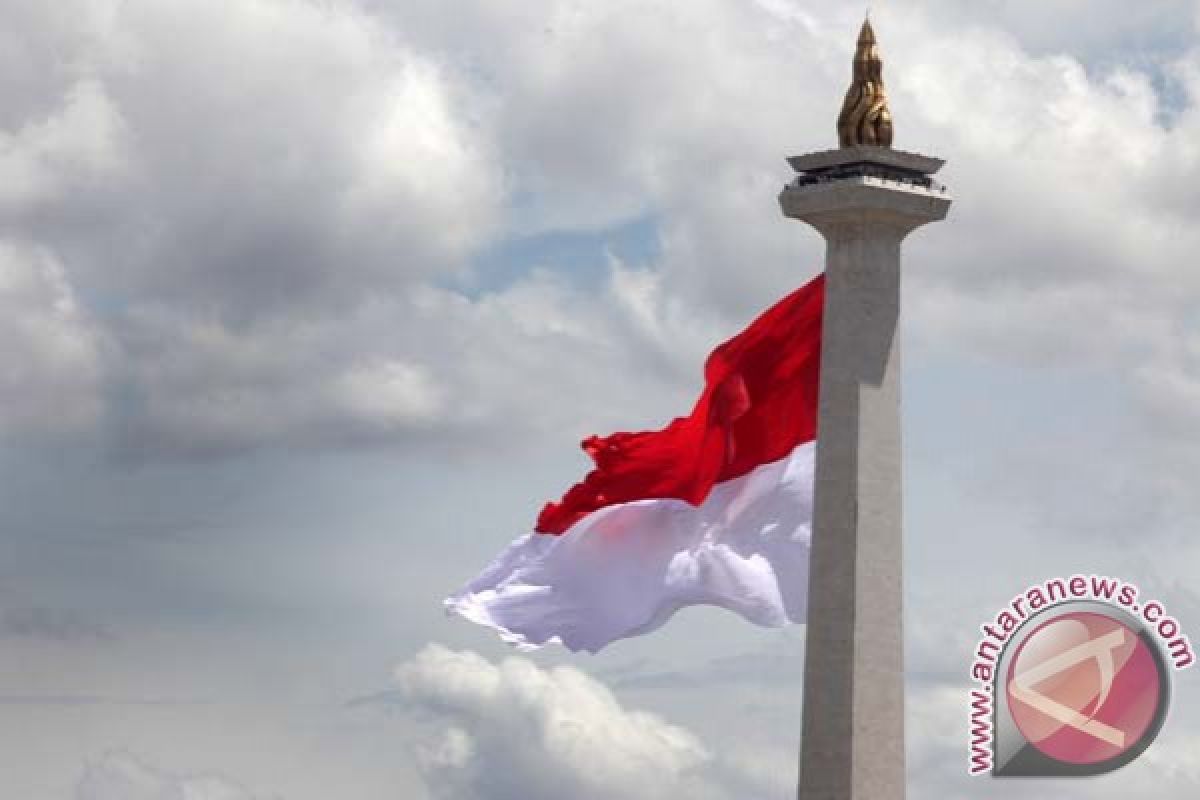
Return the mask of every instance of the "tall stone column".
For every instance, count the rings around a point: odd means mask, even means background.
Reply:
[[[930,177],[943,161],[890,149],[891,128],[873,34],[865,23],[855,61],[856,84],[846,98],[848,107],[866,95],[875,115],[843,111],[839,126],[843,148],[788,159],[799,175],[779,196],[784,215],[812,224],[827,240],[826,281],[817,439],[813,536],[810,571],[799,798],[803,800],[903,800],[905,791],[902,546],[902,459],[900,401],[900,256],[902,239],[920,225],[945,218],[951,198]],[[857,84],[860,72],[878,83],[864,93]]]

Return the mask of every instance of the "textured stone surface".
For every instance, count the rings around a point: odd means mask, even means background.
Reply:
[[[917,226],[945,217],[951,199],[944,193],[890,182],[855,179],[814,186],[787,187],[779,198],[785,214],[815,226],[827,240],[826,286],[805,675],[800,800],[900,800],[905,797],[902,550],[902,463],[900,401],[900,252],[902,239]]]

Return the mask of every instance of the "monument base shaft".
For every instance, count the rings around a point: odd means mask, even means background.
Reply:
[[[901,241],[912,226],[846,211],[817,225],[827,240],[826,289],[824,316],[803,710],[800,800],[904,800],[905,790],[904,688],[902,616],[902,491],[899,322]]]

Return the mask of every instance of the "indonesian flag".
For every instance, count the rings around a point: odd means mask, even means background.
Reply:
[[[588,437],[582,444],[596,468],[539,514],[534,531],[517,539],[481,574],[444,602],[449,611],[496,630],[506,641],[528,649],[556,640],[570,649],[594,652],[615,640],[653,631],[684,605],[709,604],[728,609],[761,626],[778,626],[805,620],[824,280],[819,276],[763,313],[749,327],[711,352],[705,366],[705,387],[689,416],[675,419],[662,430]]]

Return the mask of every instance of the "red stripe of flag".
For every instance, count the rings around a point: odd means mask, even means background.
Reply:
[[[559,535],[593,511],[607,506],[653,498],[676,498],[699,506],[716,484],[741,476],[761,465],[777,461],[816,436],[816,428],[824,275],[819,275],[760,315],[749,327],[714,350],[705,364],[705,387],[691,413],[657,431],[619,432],[605,437],[591,436],[581,444],[597,466],[582,481],[569,489],[559,503],[548,502],[537,519],[536,532]]]

